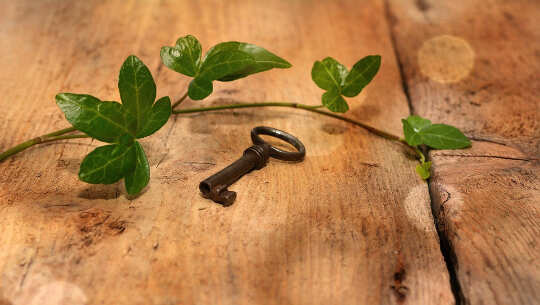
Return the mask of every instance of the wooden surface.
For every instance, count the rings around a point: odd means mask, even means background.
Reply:
[[[534,1],[396,1],[391,1],[392,28],[414,112],[438,122],[448,122],[459,127],[475,140],[471,149],[455,151],[431,151],[430,157],[433,161],[434,175],[430,182],[433,208],[443,236],[449,243],[453,268],[456,273],[464,304],[540,304],[540,77],[540,4]],[[452,68],[447,70],[439,69],[445,61],[452,64]],[[436,53],[438,57],[425,53],[426,48]],[[472,68],[469,64],[470,55],[474,58]]]
[[[350,103],[350,116],[396,134],[401,134],[400,120],[412,111],[437,121],[455,124],[476,140],[471,150],[431,152],[435,174],[429,185],[415,175],[415,161],[400,146],[345,123],[296,110],[270,108],[175,116],[163,129],[143,142],[151,163],[152,181],[145,194],[135,199],[127,198],[122,185],[90,186],[76,179],[81,158],[101,143],[81,140],[35,147],[0,164],[0,304],[456,304],[532,304],[538,301],[540,288],[538,152],[538,69],[538,3],[520,0],[507,5],[489,1],[481,15],[482,2],[444,7],[425,1],[351,1],[221,1],[1,1],[0,5],[0,92],[0,131],[0,151],[30,137],[68,126],[53,99],[57,92],[89,93],[106,100],[120,99],[116,87],[120,64],[130,53],[138,56],[151,68],[160,95],[170,95],[174,100],[184,94],[188,80],[160,65],[159,48],[173,43],[179,35],[194,34],[205,48],[225,40],[248,41],[265,47],[292,62],[294,68],[267,72],[232,83],[217,84],[213,96],[202,102],[187,101],[183,107],[258,101],[288,101],[317,104],[322,92],[309,80],[312,62],[330,55],[349,66],[366,54],[382,54],[382,68],[373,83]],[[272,160],[267,167],[243,178],[230,189],[238,192],[237,202],[227,209],[200,197],[197,183],[237,158],[250,145],[249,130],[256,125],[267,125],[292,132],[304,142],[308,151],[306,161],[294,165]],[[442,58],[448,44],[459,54],[459,64],[449,70],[433,59]],[[442,252],[432,212],[432,207],[441,232]],[[439,35],[454,35],[440,40],[424,43]],[[490,47],[500,28],[504,36]]]

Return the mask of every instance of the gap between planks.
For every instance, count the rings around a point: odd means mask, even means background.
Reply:
[[[455,270],[456,266],[456,257],[451,244],[439,227],[437,216],[434,212],[433,199],[433,195],[431,189],[430,181],[429,178],[426,182],[428,189],[430,206],[433,220],[439,239],[439,247],[444,259],[448,274],[449,274],[451,290],[455,300],[455,305],[460,305],[464,304],[464,295],[458,278]],[[388,0],[384,0],[385,19],[386,20],[393,51],[396,59],[399,72],[401,78],[402,88],[406,98],[410,115],[415,113],[405,75],[403,65],[397,45],[396,38],[392,29],[394,16],[393,16],[389,6]],[[425,153],[429,161],[429,155],[427,150]]]

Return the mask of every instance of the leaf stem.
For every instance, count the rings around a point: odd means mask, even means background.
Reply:
[[[188,94],[187,90],[186,93],[180,98],[172,105],[172,110],[173,110],[177,107],[187,98]]]
[[[421,150],[417,147],[413,147],[411,146],[415,151],[419,157],[422,164],[425,163],[426,160],[424,155]]]
[[[60,130],[38,137],[37,137],[19,144],[15,146],[0,154],[0,162],[1,162],[8,157],[13,155],[26,149],[34,145],[44,143],[60,140],[68,139],[81,138],[88,138],[89,136],[83,134],[63,135],[61,134],[76,130],[71,128],[67,128]]]

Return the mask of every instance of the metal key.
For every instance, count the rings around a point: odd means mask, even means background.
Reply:
[[[236,200],[236,192],[227,190],[228,187],[239,179],[244,175],[255,169],[259,170],[267,164],[269,157],[287,161],[302,161],[305,155],[305,147],[297,138],[283,131],[269,127],[260,126],[254,128],[251,132],[251,137],[254,145],[245,150],[242,157],[230,165],[200,183],[199,188],[204,197],[212,200],[225,206],[230,206]],[[258,134],[263,134],[273,136],[281,139],[293,145],[298,151],[296,152],[284,151],[268,144]]]

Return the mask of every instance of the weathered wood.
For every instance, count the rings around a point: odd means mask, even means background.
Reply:
[[[434,164],[434,176],[430,185],[434,207],[441,228],[449,240],[452,248],[461,289],[466,300],[472,304],[537,304],[540,300],[540,256],[538,246],[540,242],[540,203],[539,163],[513,156],[485,157],[481,151],[477,154],[471,152],[431,153]],[[497,146],[492,143],[486,146]]]
[[[524,0],[503,2],[494,0],[486,1],[403,1],[390,1],[390,12],[399,56],[407,82],[414,112],[430,117],[434,122],[443,122],[461,127],[473,139],[491,141],[514,146],[531,155],[540,156],[540,102],[538,98],[540,83],[538,76],[540,69],[540,22],[537,17],[540,11],[540,3]]]
[[[540,101],[538,97],[540,86],[540,30],[540,3],[533,1],[389,1],[389,14],[393,22],[392,28],[414,112],[438,122],[454,124],[475,140],[472,149],[456,151],[431,151],[434,175],[430,185],[434,208],[442,232],[448,240],[460,288],[467,304],[540,304],[540,237],[540,165],[538,161],[540,150]]]
[[[297,110],[275,109],[253,109],[176,117],[155,135],[143,141],[153,167],[150,188],[140,197],[129,201],[121,185],[93,186],[79,182],[76,175],[81,158],[100,143],[83,140],[35,147],[0,164],[0,301],[10,304],[454,304],[430,209],[427,186],[414,172],[415,161],[407,157],[402,147],[340,122]],[[67,125],[52,99],[60,91],[87,93],[109,100],[117,100],[116,79],[122,60],[134,52],[151,68],[158,86],[158,95],[182,96],[188,80],[160,65],[159,47],[173,43],[178,36],[192,33],[200,39],[205,47],[226,40],[248,41],[266,47],[291,61],[295,67],[287,71],[276,70],[231,83],[217,84],[214,95],[204,102],[186,102],[186,107],[244,101],[286,100],[317,104],[322,92],[310,82],[310,69],[313,61],[331,55],[350,66],[363,55],[378,53],[383,55],[383,65],[376,79],[359,98],[352,99],[350,115],[399,135],[400,119],[409,113],[381,1],[365,1],[360,8],[355,0],[334,2],[246,1],[72,1],[7,1],[0,3],[0,64],[7,73],[0,74],[1,112],[0,129],[9,136],[0,139],[0,150],[26,139]],[[249,130],[256,125],[267,125],[290,131],[304,142],[308,151],[306,160],[298,165],[272,161],[265,169],[250,174],[230,188],[239,193],[235,205],[227,209],[200,197],[197,183],[239,156],[250,143]]]

